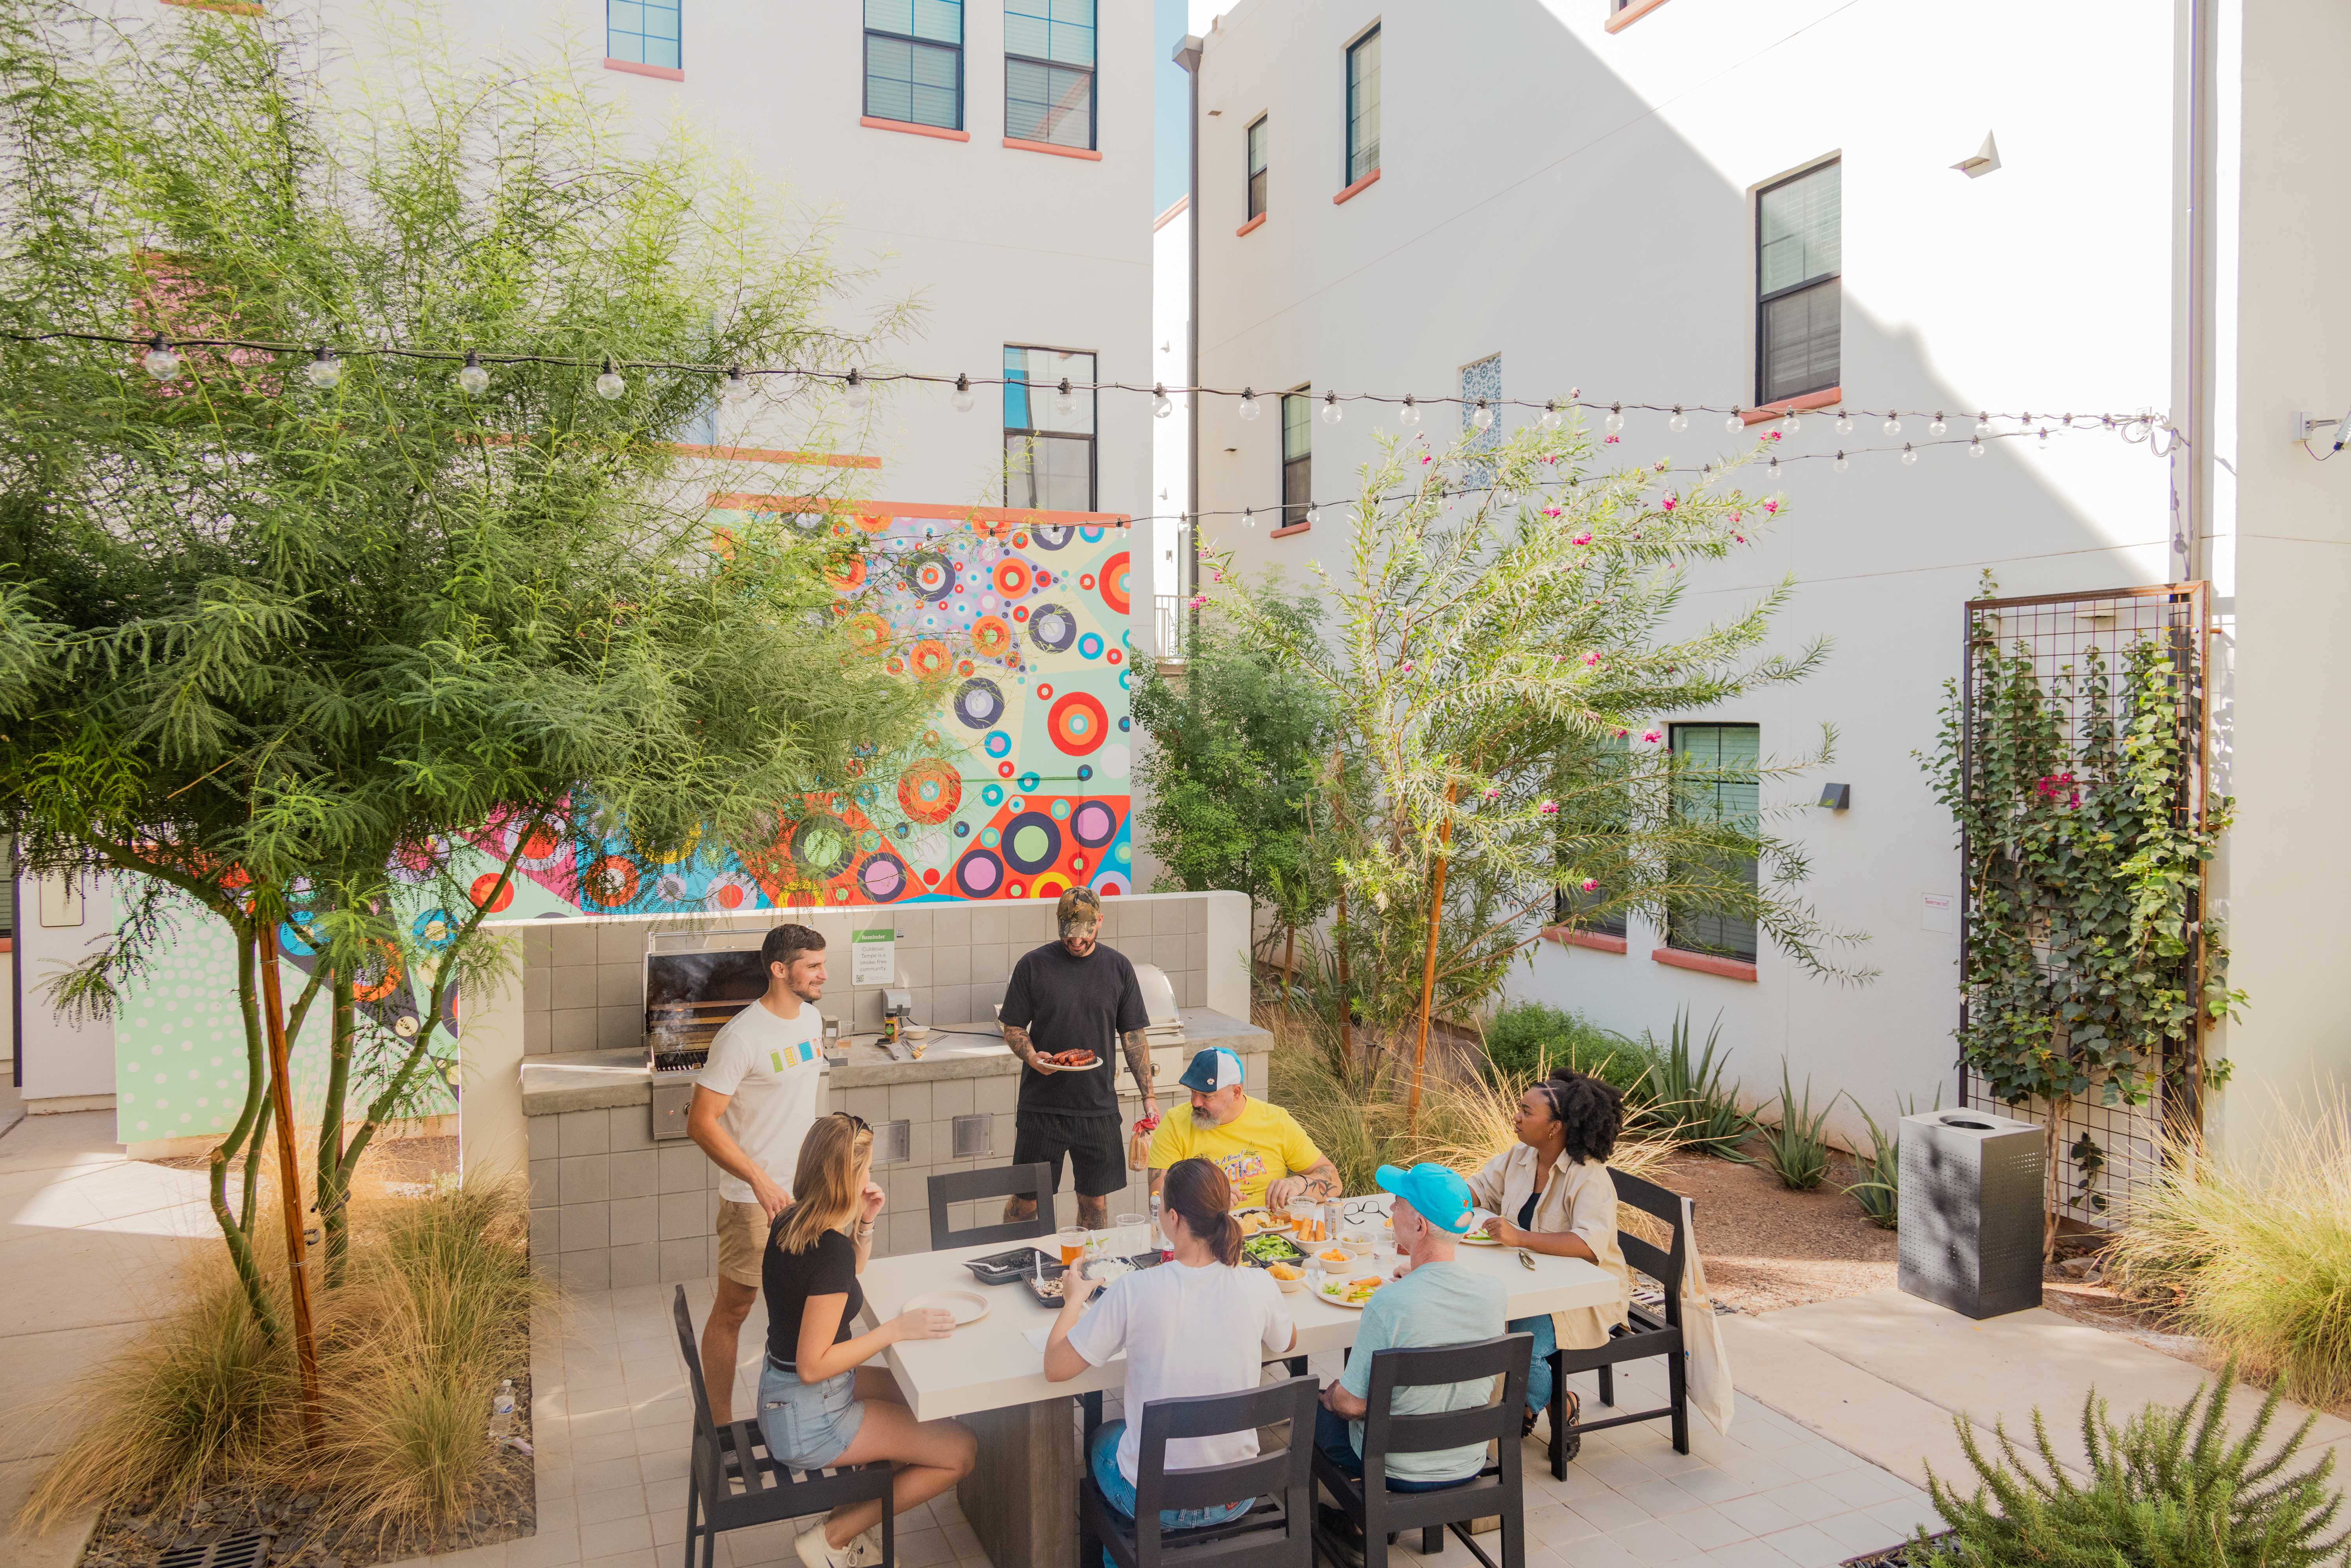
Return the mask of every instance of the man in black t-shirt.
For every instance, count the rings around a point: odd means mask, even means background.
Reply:
[[[1132,963],[1121,954],[1097,943],[1102,911],[1098,896],[1083,886],[1064,892],[1057,906],[1061,939],[1024,954],[1016,964],[998,1018],[1006,1042],[1021,1061],[1013,1164],[1047,1163],[1052,1167],[1052,1191],[1059,1192],[1063,1155],[1069,1156],[1081,1225],[1099,1229],[1109,1225],[1108,1196],[1123,1188],[1126,1174],[1112,1057],[1113,1040],[1121,1045],[1141,1092],[1145,1117],[1157,1115],[1146,1037],[1147,1012]],[[1093,1052],[1091,1067],[1066,1068],[1042,1059],[1077,1050]],[[1007,1222],[1033,1218],[1034,1201],[1017,1197],[1007,1202]]]

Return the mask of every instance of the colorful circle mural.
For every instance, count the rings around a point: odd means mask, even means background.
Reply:
[[[986,730],[993,727],[1005,712],[1005,700],[1002,688],[987,677],[975,677],[963,683],[955,700],[955,712],[961,723],[972,729]]]
[[[1017,558],[1008,558],[998,562],[994,570],[992,579],[997,592],[1008,599],[1020,597],[1029,591],[1033,579],[1033,570],[1026,560]]]
[[[1081,803],[1072,813],[1069,824],[1070,832],[1078,843],[1088,848],[1099,848],[1110,842],[1118,831],[1118,817],[1109,805],[1100,800],[1090,800]]]
[[[1123,617],[1130,613],[1131,606],[1127,581],[1130,563],[1129,553],[1122,551],[1110,559],[1104,565],[1099,580],[1101,594],[1107,607],[1114,613]]]
[[[991,614],[982,616],[976,621],[971,629],[972,644],[975,652],[988,659],[1000,659],[1012,649],[1013,634],[1009,624],[1000,617]]]
[[[920,758],[909,766],[899,780],[896,794],[901,810],[914,821],[929,824],[944,822],[954,815],[961,804],[961,782],[956,768],[943,758]]]
[[[1070,650],[1079,635],[1077,621],[1068,609],[1058,603],[1045,603],[1032,607],[1029,624],[1030,642],[1044,653],[1056,653]]]
[[[1048,715],[1047,731],[1053,744],[1061,751],[1071,756],[1084,756],[1100,747],[1109,733],[1109,717],[1102,702],[1087,692],[1070,692],[1055,702]]]
[[[995,853],[985,849],[975,849],[965,855],[955,864],[954,878],[956,891],[966,898],[984,898],[991,896],[998,891],[1003,882],[1003,862]]]
[[[934,550],[923,550],[909,557],[900,570],[909,588],[924,601],[935,602],[946,600],[956,586],[957,573],[955,564],[945,555]]]
[[[896,899],[907,890],[909,878],[908,868],[897,855],[885,851],[871,855],[860,869],[858,878],[861,892],[876,903],[887,903]]]

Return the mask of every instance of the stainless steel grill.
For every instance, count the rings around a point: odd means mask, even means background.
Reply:
[[[645,961],[645,1040],[649,1070],[655,1074],[692,1072],[705,1065],[710,1042],[725,1024],[766,992],[767,979],[758,950],[765,933],[754,932],[664,933],[651,938]]]

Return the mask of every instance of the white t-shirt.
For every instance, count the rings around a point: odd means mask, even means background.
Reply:
[[[1196,1268],[1171,1261],[1122,1276],[1109,1286],[1072,1327],[1067,1343],[1091,1365],[1100,1365],[1123,1350],[1127,1364],[1124,1399],[1126,1424],[1116,1452],[1121,1472],[1132,1483],[1137,1477],[1143,1406],[1165,1398],[1237,1392],[1259,1386],[1264,1359],[1286,1352],[1293,1337],[1293,1320],[1275,1281],[1263,1270],[1212,1264]],[[1168,1441],[1165,1457],[1168,1469],[1195,1469],[1246,1460],[1259,1451],[1252,1430]]]
[[[795,1019],[780,1019],[757,999],[724,1025],[713,1040],[698,1084],[731,1097],[719,1124],[754,1162],[787,1190],[790,1190],[801,1144],[820,1113],[823,1087],[822,1059],[818,1042],[821,1017],[815,1007],[803,1001]],[[749,1185],[721,1169],[717,1191],[726,1201],[742,1203],[757,1201]]]

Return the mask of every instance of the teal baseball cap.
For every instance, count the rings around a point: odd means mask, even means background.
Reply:
[[[1177,1082],[1186,1089],[1204,1093],[1210,1093],[1244,1082],[1244,1069],[1239,1056],[1230,1050],[1210,1047],[1196,1052]]]
[[[1407,1169],[1390,1165],[1380,1166],[1375,1174],[1376,1184],[1383,1189],[1405,1200],[1420,1217],[1439,1229],[1454,1235],[1465,1234],[1471,1228],[1473,1197],[1466,1180],[1455,1171],[1436,1163],[1423,1163]]]

